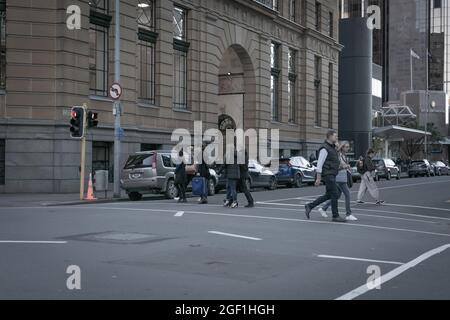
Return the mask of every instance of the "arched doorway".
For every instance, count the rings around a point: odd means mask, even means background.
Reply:
[[[246,50],[241,45],[232,45],[224,52],[219,69],[219,85],[218,108],[219,112],[218,117],[218,124],[219,128],[234,126],[241,129],[256,128],[256,83],[254,67],[250,57]]]

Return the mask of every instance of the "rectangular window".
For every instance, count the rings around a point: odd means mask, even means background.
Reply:
[[[333,12],[329,12],[329,35],[332,39],[334,36],[334,17]]]
[[[316,2],[315,11],[316,15],[316,19],[315,26],[317,31],[321,31],[322,29],[321,25],[322,23],[322,6],[320,2]]]
[[[0,140],[0,185],[4,185],[5,183],[5,158],[6,154],[5,145],[5,140]]]
[[[174,84],[173,88],[174,92],[173,97],[174,100],[173,105],[175,109],[187,110],[188,106],[187,99],[188,65],[188,56],[189,44],[187,41],[187,13],[185,9],[178,7],[174,7],[173,16],[174,38]]]
[[[334,79],[333,81],[334,73],[334,67],[332,63],[330,63],[329,66],[329,74],[328,93],[328,126],[329,128],[333,128],[333,117],[334,119],[333,105],[334,99],[333,95],[333,91]]]
[[[187,109],[187,52],[180,50],[175,50],[174,53],[174,109]]]
[[[296,123],[296,81],[297,77],[296,66],[296,59],[297,53],[294,49],[289,49],[288,54],[288,119],[289,123]]]
[[[137,6],[138,38],[139,39],[138,46],[139,85],[138,92],[138,97],[141,102],[151,104],[155,104],[155,72],[156,68],[155,51],[156,41],[158,35],[154,32],[155,28],[155,21],[154,0],[145,0],[147,1],[140,0]]]
[[[279,66],[279,55],[280,45],[272,42],[271,45],[270,55],[271,73],[271,86],[270,90],[271,98],[271,117],[272,121],[280,121],[279,106],[279,80],[281,72]]]
[[[91,10],[90,15],[89,45],[90,51],[89,60],[90,82],[90,92],[92,95],[103,96],[108,96],[108,68],[109,56],[108,52],[109,48],[108,34],[111,20],[111,16],[107,15],[109,6],[107,0],[98,0],[96,1],[90,1]]]
[[[289,19],[294,22],[296,22],[296,0],[289,0]]]
[[[278,0],[254,0],[257,2],[273,10],[278,10]]]
[[[2,1],[0,0],[0,89],[6,89],[6,1],[4,0]]]
[[[139,100],[151,104],[155,104],[155,44],[151,42],[145,41],[140,40],[138,45],[140,50],[138,51],[139,57],[139,70],[140,74],[139,83],[140,81],[139,90]]]
[[[316,56],[315,59],[315,74],[314,78],[315,96],[315,124],[316,126],[321,127],[322,121],[322,114],[321,87],[322,69],[321,67],[322,61],[321,57]]]
[[[186,40],[186,10],[182,8],[176,7],[175,6],[173,13],[174,38],[178,40]]]

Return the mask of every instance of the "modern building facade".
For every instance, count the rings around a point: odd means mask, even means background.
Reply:
[[[338,126],[338,55],[342,48],[338,43],[338,3],[333,0],[176,0],[122,0],[121,5],[121,84],[124,89],[122,100],[122,162],[135,151],[167,148],[173,145],[171,135],[174,129],[183,128],[193,131],[193,121],[203,121],[204,129],[220,127],[219,121],[229,118],[245,129],[251,128],[280,129],[282,155],[301,154],[307,156],[315,152],[326,131]],[[89,109],[99,113],[100,127],[89,132],[87,147],[87,171],[105,169],[112,172],[114,141],[112,101],[108,96],[108,90],[114,79],[114,0],[64,0],[20,1],[0,1],[0,59],[0,192],[77,192],[79,183],[80,141],[70,139],[69,130],[70,107],[87,104]],[[67,8],[72,5],[79,6],[81,15],[81,30],[68,28],[67,20],[74,11],[67,13]]]

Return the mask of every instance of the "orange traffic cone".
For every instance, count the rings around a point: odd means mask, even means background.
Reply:
[[[95,198],[93,187],[92,174],[90,174],[89,177],[88,189],[87,194],[87,198],[86,196],[85,200],[97,200],[97,198]]]

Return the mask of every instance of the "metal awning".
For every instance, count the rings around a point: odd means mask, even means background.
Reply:
[[[422,137],[426,134],[428,136],[432,135],[430,132],[398,126],[393,125],[391,126],[381,127],[373,129],[373,135],[380,138],[390,140],[403,140],[418,139]]]

